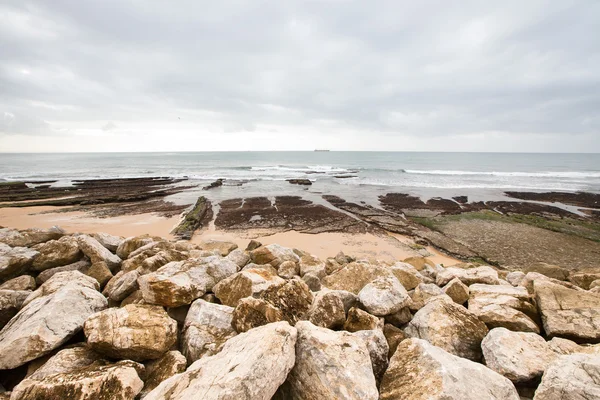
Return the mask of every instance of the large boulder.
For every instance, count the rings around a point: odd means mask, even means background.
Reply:
[[[35,228],[18,231],[19,230],[8,228],[0,228],[0,242],[8,245],[12,247],[30,247],[34,245],[46,242],[50,240],[55,240],[60,238],[65,235],[65,231],[58,227],[55,226],[48,229],[39,229]]]
[[[18,290],[22,291],[29,290],[36,290],[36,279],[29,275],[23,275],[9,280],[0,285],[0,290]]]
[[[238,266],[233,262],[221,257],[213,256],[199,259],[190,259],[186,261],[172,262],[160,268],[155,272],[138,277],[138,283],[144,299],[147,303],[162,305],[168,307],[176,307],[191,303],[212,289],[219,282],[237,272]]]
[[[29,296],[24,307],[9,322],[0,332],[0,369],[12,369],[44,355],[60,346],[81,330],[86,319],[91,315],[107,307],[107,299],[97,291],[98,285],[96,281],[76,271],[57,274]]]
[[[456,303],[462,305],[468,301],[469,297],[469,287],[462,283],[458,278],[454,278],[449,282],[442,288],[443,292],[447,295]]]
[[[93,237],[86,235],[80,235],[76,237],[78,245],[82,252],[91,260],[92,264],[99,263],[105,263],[108,268],[112,271],[114,271],[121,266],[121,258],[111,252]]]
[[[98,353],[117,359],[129,359],[137,361],[160,358],[177,340],[177,322],[169,317],[165,310],[158,306],[131,304],[120,308],[113,308],[99,312],[89,317],[84,325],[84,331],[88,344]]]
[[[402,262],[398,262],[391,266],[390,270],[399,281],[406,290],[412,290],[417,286],[424,281],[424,277],[420,274],[418,270],[410,264]]]
[[[210,356],[219,352],[223,346],[225,342],[237,334],[232,325],[232,320],[233,308],[228,306],[210,303],[200,299],[193,302],[187,314],[183,327],[181,343],[181,349],[190,364],[205,356]]]
[[[128,360],[112,364],[105,361],[93,363],[88,366],[59,373],[55,373],[39,378],[34,375],[24,380],[14,388],[10,398],[16,400],[60,399],[79,400],[132,400],[141,390],[144,384],[138,374],[143,374],[144,366]]]
[[[546,341],[540,336],[534,333],[524,332],[513,332],[505,328],[493,328],[483,340],[481,345],[485,362],[488,367],[515,382],[527,382],[540,378],[548,366],[558,355],[554,352]]]
[[[378,278],[365,285],[361,290],[358,295],[360,301],[368,312],[376,316],[383,316],[393,314],[408,305],[411,299],[406,290],[395,276],[387,276]]]
[[[436,278],[436,284],[439,286],[444,286],[453,279],[457,278],[467,286],[478,283],[494,285],[499,284],[499,279],[497,271],[487,265],[480,267],[465,269],[454,267],[449,267],[438,271]]]
[[[139,395],[143,399],[147,394],[157,387],[161,382],[175,375],[185,371],[187,364],[186,358],[178,351],[174,350],[166,353],[160,358],[146,363],[145,368],[146,376],[144,380],[144,386]]]
[[[281,311],[284,319],[293,325],[298,321],[307,318],[307,314],[312,303],[313,299],[313,295],[305,282],[297,277],[286,281],[283,284],[270,286],[259,294],[259,298],[263,299]]]
[[[238,248],[238,245],[232,242],[213,240],[205,240],[197,245],[198,249],[211,252],[216,252],[220,255],[224,257],[230,254],[230,253]]]
[[[35,250],[24,247],[14,247],[12,248],[4,244],[0,243],[0,281],[6,280],[22,274],[28,271],[31,267],[36,257],[39,256],[39,252]]]
[[[542,377],[541,383],[535,393],[534,400],[577,400],[600,399],[600,356],[587,354],[572,354],[574,355],[561,356],[548,366]]]
[[[328,288],[334,290],[345,290],[355,294],[358,294],[364,286],[376,279],[382,277],[388,277],[393,276],[392,272],[387,268],[360,262],[353,262],[346,265],[340,269],[322,279],[322,284]]]
[[[124,241],[123,237],[111,235],[106,233],[93,233],[91,236],[96,239],[96,240],[110,251],[116,253],[119,245]]]
[[[365,344],[369,353],[371,361],[373,372],[377,382],[379,383],[388,366],[388,360],[389,346],[383,331],[379,329],[372,330],[363,330],[353,333],[353,335],[361,339]]]
[[[356,307],[353,307],[348,310],[346,320],[343,326],[343,329],[349,332],[355,332],[363,330],[381,329],[383,326],[383,319],[380,320],[379,318],[374,316],[363,310]]]
[[[290,387],[291,398],[308,400],[319,399],[379,399],[369,351],[364,343],[364,339],[343,331],[337,332],[324,328],[317,327],[307,321],[301,321],[295,326],[298,330],[298,339],[296,345],[296,362],[286,381]]]
[[[57,240],[51,240],[35,247],[40,254],[34,261],[32,265],[32,270],[40,271],[73,263],[81,259],[82,253],[79,248],[77,239],[70,236],[65,236]]]
[[[537,323],[539,319],[536,307],[531,302],[531,297],[525,288],[521,287],[515,287],[508,285],[496,285],[474,284],[469,288],[470,294],[468,305],[468,309],[476,315],[490,328],[503,327],[514,331],[518,331],[539,333],[540,329]]]
[[[270,303],[263,299],[250,297],[246,297],[239,300],[237,305],[234,310],[232,317],[232,325],[237,332],[244,332],[257,327],[271,323],[285,320],[282,311]]]
[[[272,286],[278,286],[286,282],[270,270],[261,268],[249,268],[234,274],[224,279],[214,286],[213,290],[218,299],[224,304],[230,306],[235,307],[240,299],[249,296],[257,296]]]
[[[401,342],[392,357],[388,368],[383,377],[380,389],[381,400],[506,400],[519,400],[519,396],[514,386],[508,379],[480,364],[451,354],[423,340],[413,338]]]
[[[316,293],[312,304],[307,314],[308,320],[316,326],[332,329],[337,329],[342,327],[346,319],[346,311],[344,306],[343,297],[340,293],[344,291],[328,290],[324,290]],[[352,293],[345,292],[354,296]]]
[[[411,311],[415,312],[423,308],[426,303],[435,298],[444,298],[448,300],[452,300],[453,299],[444,293],[443,289],[432,283],[427,284],[425,283],[421,283],[410,293],[412,301],[409,305]]]
[[[130,254],[141,247],[156,241],[160,240],[160,238],[154,238],[148,235],[140,235],[142,236],[129,237],[123,240],[118,246],[116,252],[117,256],[124,260],[128,258]]]
[[[164,381],[144,398],[147,400],[185,400],[197,398],[208,400],[234,399],[239,400],[270,399],[285,380],[295,361],[295,346],[298,332],[286,322],[279,322],[259,327],[234,337],[227,341],[220,352],[212,356],[201,358],[190,366],[186,372],[174,376]]]
[[[270,244],[250,251],[250,256],[251,262],[260,265],[269,264],[272,266],[277,268],[280,264],[286,261],[291,261],[295,263],[299,263],[300,257],[294,253],[293,249],[283,247],[277,244]]]
[[[481,361],[481,342],[488,332],[486,325],[473,314],[463,307],[451,301],[437,299],[431,301],[416,313],[405,329],[406,334],[411,337],[423,339],[455,355],[475,361]]]
[[[600,294],[570,289],[548,281],[534,281],[534,288],[536,300],[542,319],[545,332],[550,337],[558,336],[581,341],[596,342],[600,341]]]
[[[136,270],[127,272],[121,271],[114,276],[107,284],[102,293],[110,300],[114,302],[120,302],[130,295],[139,288],[137,280],[140,276],[139,271]]]
[[[81,260],[74,263],[70,264],[64,266],[51,268],[43,271],[36,277],[36,282],[39,286],[56,274],[62,272],[74,271],[78,271],[85,275],[85,271],[87,271],[91,266],[90,261],[86,258]]]

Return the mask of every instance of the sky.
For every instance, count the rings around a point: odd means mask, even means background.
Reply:
[[[395,0],[388,1],[298,0],[274,1],[251,0],[219,1],[182,0],[175,2],[144,0],[0,0],[0,152],[307,150],[322,148],[334,150],[565,152],[600,152],[600,0],[501,1]]]

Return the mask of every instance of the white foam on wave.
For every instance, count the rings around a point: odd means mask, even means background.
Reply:
[[[600,171],[550,171],[530,172],[490,171],[492,172],[480,171],[441,170],[413,170],[407,169],[403,172],[410,174],[441,175],[461,176],[462,175],[485,176],[512,177],[537,177],[560,178],[600,178]]]

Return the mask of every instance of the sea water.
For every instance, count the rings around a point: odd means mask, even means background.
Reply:
[[[225,186],[206,192],[192,190],[169,199],[178,202],[188,202],[200,193],[216,199],[262,195],[298,194],[315,199],[325,194],[338,195],[348,200],[375,203],[378,195],[393,192],[409,193],[424,197],[466,195],[473,201],[502,197],[504,191],[577,191],[600,192],[600,154],[452,153],[401,152],[192,152],[170,153],[72,153],[50,154],[0,154],[0,180],[57,180],[56,185],[68,185],[74,180],[85,179],[165,176],[188,179],[181,184],[202,186],[216,179],[225,178]],[[308,187],[293,185],[285,181],[294,178],[310,179],[314,185]]]

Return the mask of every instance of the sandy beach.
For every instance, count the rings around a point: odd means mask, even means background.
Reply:
[[[262,231],[240,233],[217,230],[212,223],[210,226],[196,233],[192,239],[191,243],[199,243],[206,240],[216,240],[233,242],[244,249],[252,238],[266,244],[276,243],[286,247],[301,249],[322,258],[335,256],[339,251],[361,258],[374,259],[389,262],[424,255],[433,262],[450,265],[460,262],[455,258],[448,256],[430,247],[415,246],[414,241],[404,235],[392,234],[387,235],[366,233],[349,234],[334,232],[312,234],[290,231],[266,235]],[[0,208],[0,226],[20,229],[35,228],[49,228],[53,226],[59,226],[69,233],[105,233],[125,237],[147,234],[170,239],[175,239],[170,233],[180,220],[180,216],[166,217],[151,213],[113,217],[97,218],[85,212],[61,211],[62,207],[41,206],[21,208]]]

